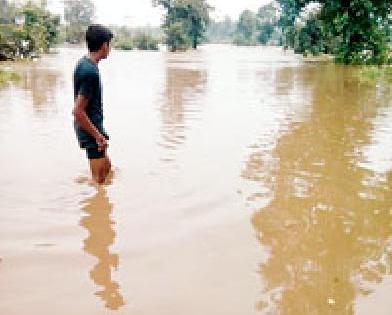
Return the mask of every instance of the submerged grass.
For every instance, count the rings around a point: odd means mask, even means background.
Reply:
[[[368,66],[361,68],[358,73],[357,76],[361,83],[366,83],[373,84],[371,83],[381,82],[392,83],[392,66]]]
[[[11,70],[0,69],[0,87],[4,86],[5,85],[10,82],[15,82],[20,80],[21,79],[20,75],[15,72]]]

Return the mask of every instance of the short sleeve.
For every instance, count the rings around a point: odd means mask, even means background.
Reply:
[[[89,99],[93,98],[95,86],[95,81],[96,79],[94,74],[89,73],[84,75],[81,78],[79,87],[78,91],[78,95],[82,95]]]

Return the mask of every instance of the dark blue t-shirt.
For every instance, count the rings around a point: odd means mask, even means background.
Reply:
[[[74,89],[74,98],[76,99],[78,95],[84,95],[88,100],[88,104],[86,108],[86,113],[92,123],[105,138],[109,140],[109,138],[103,127],[103,119],[102,86],[98,67],[88,57],[83,56],[78,62],[75,68],[73,77]],[[94,148],[98,146],[96,143],[95,139],[79,126],[75,120],[74,125],[77,138],[81,148]]]

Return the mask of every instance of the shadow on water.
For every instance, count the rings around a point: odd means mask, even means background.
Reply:
[[[83,203],[83,210],[86,216],[82,217],[79,224],[88,231],[88,236],[84,241],[84,251],[98,259],[98,263],[93,268],[90,272],[90,277],[96,285],[103,288],[95,293],[98,296],[105,302],[105,307],[111,310],[117,310],[124,305],[124,301],[120,291],[120,287],[118,283],[112,280],[112,268],[118,269],[119,263],[119,258],[118,254],[112,253],[108,249],[114,242],[116,234],[113,227],[115,223],[112,221],[111,216],[113,206],[109,201],[104,187],[100,186],[94,196]]]
[[[173,162],[175,159],[175,151],[177,151],[180,145],[184,143],[186,137],[185,132],[189,125],[190,121],[195,118],[195,114],[199,113],[201,109],[200,99],[206,88],[207,74],[205,70],[195,69],[191,69],[184,67],[179,67],[167,60],[166,71],[166,79],[165,98],[163,103],[160,108],[161,117],[162,121],[160,146],[166,150],[165,155],[161,160],[165,162]]]
[[[259,272],[263,285],[263,291],[258,306],[262,314],[309,315],[332,314],[355,314],[355,299],[362,294],[370,293],[370,285],[382,282],[384,276],[392,273],[392,174],[390,170],[384,173],[378,173],[360,166],[362,159],[361,148],[370,143],[373,125],[379,110],[390,96],[378,94],[377,89],[360,85],[354,80],[350,69],[336,66],[306,67],[299,76],[293,73],[292,81],[301,80],[300,86],[309,88],[312,96],[312,111],[306,121],[290,124],[288,131],[279,139],[272,156],[266,156],[260,147],[249,158],[243,171],[243,177],[259,186],[262,192],[268,187],[270,201],[268,205],[256,211],[252,218],[252,224],[262,247],[268,250],[269,258],[259,266]],[[297,93],[289,85],[277,83],[278,92]],[[287,80],[288,71],[283,75]]]

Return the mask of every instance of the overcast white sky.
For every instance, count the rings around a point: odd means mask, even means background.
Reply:
[[[92,0],[96,5],[96,22],[104,24],[114,24],[134,26],[142,26],[149,25],[156,26],[161,24],[162,12],[159,8],[152,8],[152,0]],[[208,0],[209,4],[215,7],[215,11],[212,16],[219,18],[228,15],[235,19],[239,16],[240,12],[245,9],[257,10],[262,5],[270,2],[272,0]],[[49,0],[48,2],[50,8],[58,13],[62,13],[62,0]]]

